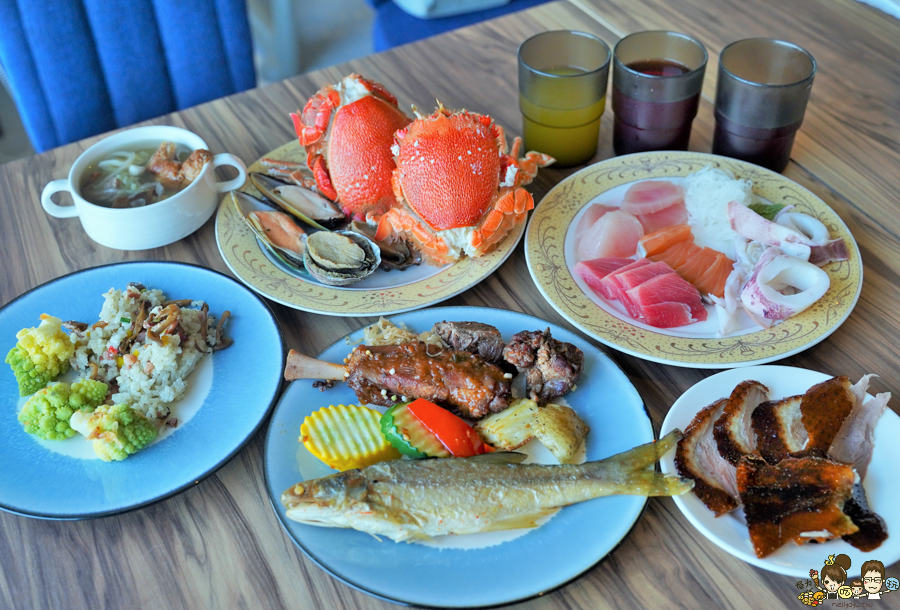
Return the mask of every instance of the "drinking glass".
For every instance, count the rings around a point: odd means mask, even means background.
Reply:
[[[523,41],[518,50],[519,98],[523,121],[523,136],[526,150],[534,150],[555,157],[557,166],[569,166],[581,164],[592,158],[597,150],[600,121],[604,109],[611,53],[609,47],[600,39],[590,34],[576,31],[560,30],[541,33]]]
[[[697,112],[708,55],[703,44],[688,35],[667,31],[643,31],[624,37],[615,45],[613,72],[614,149],[617,155],[656,150],[687,150],[692,123]]]
[[[726,46],[720,53],[715,109],[716,124],[712,152],[754,163],[778,172],[783,171],[787,165],[795,135],[802,122],[817,67],[815,60],[809,52],[794,44],[776,39],[756,38],[738,41]]]

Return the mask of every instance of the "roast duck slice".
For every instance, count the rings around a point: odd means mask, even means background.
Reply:
[[[797,543],[841,537],[863,551],[875,549],[888,536],[883,520],[868,508],[862,483],[874,448],[874,429],[890,398],[886,392],[863,404],[871,375],[866,375],[853,386],[846,377],[837,377],[811,387],[805,394],[768,402],[768,390],[758,381],[744,381],[727,397],[699,411],[677,447],[676,466],[681,475],[695,480],[696,495],[717,517],[743,504],[755,552],[762,558],[792,539]]]

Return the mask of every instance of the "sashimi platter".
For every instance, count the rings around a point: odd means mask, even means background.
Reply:
[[[741,161],[702,153],[662,152],[623,156],[599,163],[570,176],[550,191],[535,211],[525,237],[528,267],[541,293],[565,317],[594,338],[624,352],[653,361],[697,368],[725,368],[770,362],[804,350],[827,337],[845,320],[857,301],[862,283],[862,267],[858,247],[846,226],[824,202],[808,190],[781,175]]]

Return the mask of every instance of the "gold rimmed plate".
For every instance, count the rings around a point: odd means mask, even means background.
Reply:
[[[216,238],[219,249],[227,265],[238,278],[252,289],[264,296],[289,307],[309,312],[338,316],[364,316],[385,315],[414,310],[438,303],[465,291],[488,277],[510,256],[524,233],[524,224],[516,227],[494,252],[478,258],[465,257],[454,263],[439,268],[423,264],[400,271],[385,271],[380,269],[363,281],[344,287],[327,286],[288,267],[265,250],[231,205],[219,205],[216,222]],[[306,153],[296,140],[263,155],[268,158],[305,163]],[[259,160],[249,167],[249,172],[265,172],[264,168]],[[241,190],[258,197],[258,192],[248,181]]]
[[[847,318],[858,300],[862,285],[862,264],[858,247],[848,228],[833,210],[810,191],[782,175],[742,161],[710,154],[666,151],[630,155],[607,160],[585,168],[564,180],[550,191],[535,209],[526,233],[525,251],[528,268],[540,292],[559,313],[583,331],[604,344],[634,356],[657,362],[695,368],[729,368],[767,363],[795,354],[820,342],[836,330]],[[723,337],[717,336],[716,314],[710,306],[709,320],[671,329],[656,329],[631,318],[618,302],[609,302],[594,293],[573,271],[575,263],[575,227],[590,203],[617,206],[632,183],[650,179],[679,179],[708,165],[731,171],[736,177],[752,181],[754,194],[769,202],[793,205],[797,211],[810,214],[825,224],[833,238],[844,238],[849,252],[849,260],[824,266],[832,282],[828,292],[810,308],[769,329],[764,329],[747,319],[737,331]]]

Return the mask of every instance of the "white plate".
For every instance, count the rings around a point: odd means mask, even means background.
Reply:
[[[852,559],[848,576],[859,575],[859,567],[868,559],[878,559],[888,566],[900,559],[900,489],[897,485],[896,468],[900,461],[900,418],[888,407],[875,428],[875,447],[872,460],[863,483],[871,509],[884,519],[889,535],[886,541],[874,551],[864,553],[842,540],[832,540],[826,543],[800,546],[790,542],[762,560],[756,556],[740,509],[717,518],[693,493],[672,498],[685,516],[703,535],[733,556],[763,569],[791,576],[808,578],[810,569],[821,570],[825,558],[830,554],[845,553]],[[661,436],[677,427],[684,431],[700,409],[723,397],[727,397],[738,383],[747,380],[756,380],[769,387],[772,400],[804,393],[810,387],[832,377],[823,373],[799,368],[780,366],[756,366],[721,372],[699,382],[685,392],[672,406],[662,425]],[[663,473],[676,473],[673,451],[659,461]]]

